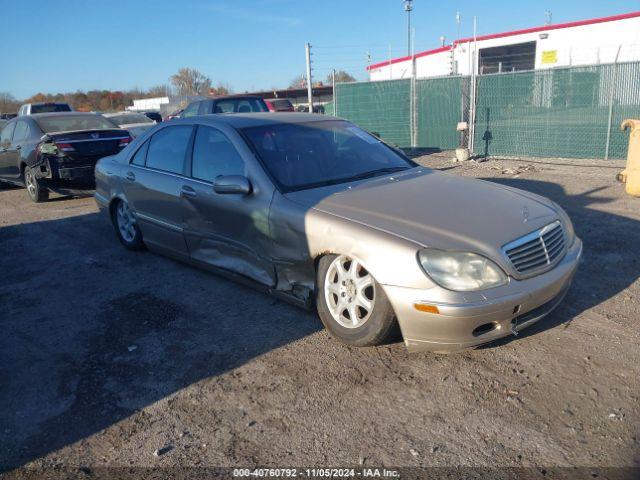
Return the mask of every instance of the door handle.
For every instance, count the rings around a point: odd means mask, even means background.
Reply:
[[[196,191],[191,187],[186,185],[182,187],[180,194],[183,197],[196,197],[197,195]]]
[[[126,175],[126,179],[130,181],[135,181],[135,174],[132,172],[127,172]]]

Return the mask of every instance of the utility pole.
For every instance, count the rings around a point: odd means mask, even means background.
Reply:
[[[404,0],[404,9],[407,13],[407,47],[408,51],[407,55],[411,57],[411,12],[413,9],[413,0]]]
[[[307,87],[308,95],[309,113],[313,113],[313,103],[312,86],[311,63],[311,45],[307,42],[305,45],[306,65],[306,69]]]

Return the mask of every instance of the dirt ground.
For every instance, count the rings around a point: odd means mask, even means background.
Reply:
[[[640,466],[640,281],[640,199],[629,198],[615,179],[619,164],[597,162],[496,160],[456,164],[445,155],[419,158],[419,162],[454,174],[481,178],[546,195],[567,209],[585,246],[584,260],[566,300],[553,314],[522,334],[479,349],[452,355],[408,354],[401,342],[377,348],[348,348],[331,339],[314,315],[237,284],[150,253],[132,253],[120,247],[109,223],[99,215],[93,199],[54,199],[42,205],[30,204],[24,190],[0,186],[0,470],[39,468],[81,467],[84,474],[100,467],[195,467],[199,466],[286,467],[532,467],[543,476],[546,468],[575,466],[592,468]]]

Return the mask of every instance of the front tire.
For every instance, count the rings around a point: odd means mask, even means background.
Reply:
[[[317,276],[316,301],[319,316],[325,327],[335,337],[345,344],[356,346],[371,346],[383,344],[392,336],[396,323],[394,311],[383,290],[370,273],[356,260],[345,255],[326,255],[319,260]]]
[[[34,170],[30,167],[26,167],[24,171],[24,181],[27,192],[30,199],[35,203],[39,203],[48,200],[49,196],[49,191],[43,186],[42,181],[37,178]]]
[[[126,202],[122,200],[117,200],[111,211],[113,224],[118,238],[121,244],[126,248],[133,251],[138,251],[144,249],[144,243],[142,238],[142,234],[137,223],[136,218]]]

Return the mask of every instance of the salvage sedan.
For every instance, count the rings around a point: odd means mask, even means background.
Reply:
[[[409,350],[450,352],[483,344],[523,329],[548,314],[565,297],[583,249],[567,215],[557,204],[537,195],[491,183],[449,175],[419,166],[399,152],[350,122],[319,115],[257,113],[193,117],[158,125],[138,138],[120,154],[102,159],[96,167],[96,202],[112,221],[120,242],[129,250],[148,249],[191,263],[263,289],[293,303],[316,308],[322,322],[332,335],[349,345],[366,346],[384,343],[398,325]]]
[[[129,133],[100,115],[90,113],[70,112],[58,112],[18,116],[3,127],[0,133],[0,181],[26,187],[29,198],[34,202],[41,202],[47,199],[50,191],[65,195],[74,195],[94,188],[94,168],[99,158],[119,152],[132,140]]]

